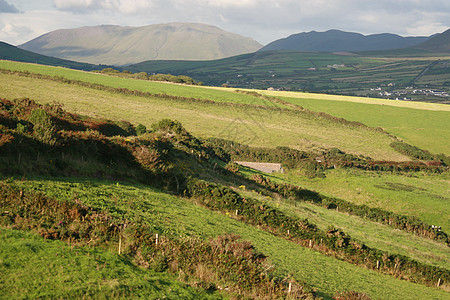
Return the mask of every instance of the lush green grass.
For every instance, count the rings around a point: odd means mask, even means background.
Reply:
[[[450,213],[448,192],[450,181],[448,172],[443,174],[416,173],[396,174],[392,173],[341,169],[343,170],[326,170],[326,178],[309,178],[303,175],[301,171],[294,170],[284,174],[273,174],[272,178],[295,184],[308,189],[319,191],[323,194],[340,198],[358,204],[365,204],[372,207],[377,207],[400,214],[415,216],[429,224],[441,226],[445,232],[450,232],[450,221],[448,217]]]
[[[449,154],[450,144],[450,106],[445,105],[376,99],[299,93],[258,91],[260,92],[282,98],[287,101],[304,107],[311,110],[324,112],[353,121],[358,121],[373,127],[380,127],[412,144],[433,152]],[[58,76],[115,87],[125,87],[129,89],[187,97],[199,98],[222,102],[253,104],[273,107],[279,105],[261,98],[248,95],[234,93],[232,89],[226,89],[186,86],[115,77],[78,71],[67,69],[4,61],[0,61],[0,68],[34,72],[47,75]],[[31,81],[27,81],[26,88],[39,90],[39,86]],[[255,120],[256,116],[247,114],[246,118],[235,116],[241,120],[248,119]],[[134,120],[137,116],[130,116],[129,120]],[[230,112],[227,116],[232,116],[234,112]],[[17,92],[14,97],[20,97]],[[310,140],[309,136],[304,139]],[[85,113],[83,110],[77,112]],[[45,93],[50,96],[49,92]]]
[[[332,225],[341,229],[352,237],[363,242],[370,247],[379,249],[391,253],[395,253],[410,257],[421,262],[446,268],[450,268],[450,252],[445,244],[416,236],[412,234],[378,223],[345,213],[342,213],[309,203],[302,202],[280,198],[272,198],[265,196],[259,195],[254,192],[240,189],[238,192],[249,197],[258,198],[268,205],[280,210],[288,215],[300,218],[307,218],[311,223],[315,224],[321,229],[326,231],[328,226]],[[254,174],[269,175],[244,167],[240,167],[240,171],[249,176]],[[279,177],[271,177],[272,180],[279,181]]]
[[[412,299],[423,298],[446,299],[448,293],[431,288],[400,280],[368,270],[337,260],[270,234],[233,219],[231,215],[225,215],[216,213],[195,205],[189,201],[162,193],[152,188],[136,185],[129,185],[122,183],[98,182],[73,180],[53,180],[15,181],[18,185],[37,191],[42,191],[61,200],[76,197],[88,205],[106,210],[115,215],[147,224],[157,233],[164,235],[192,235],[207,238],[216,236],[225,233],[234,233],[240,235],[243,239],[252,241],[256,248],[266,254],[277,269],[279,274],[286,275],[290,273],[297,279],[304,281],[318,290],[320,295],[330,298],[336,291],[349,290],[355,290],[367,293],[375,299]]]
[[[268,105],[267,101],[260,98],[249,95],[238,94],[228,91],[224,91],[194,86],[190,86],[161,82],[153,82],[149,81],[118,77],[63,68],[45,66],[33,64],[21,63],[6,61],[0,61],[0,69],[5,69],[15,71],[26,71],[34,73],[52,76],[60,76],[69,79],[82,81],[116,88],[121,87],[131,90],[135,90],[157,94],[164,94],[183,97],[205,99],[221,102],[240,103],[259,105]]]
[[[142,123],[148,127],[153,123],[164,118],[169,118],[179,120],[187,130],[199,137],[217,137],[255,146],[289,146],[294,148],[308,150],[312,149],[337,148],[349,153],[360,154],[376,159],[395,160],[408,160],[408,158],[394,151],[389,145],[393,140],[385,134],[363,128],[350,127],[337,122],[312,116],[311,114],[293,111],[283,111],[210,103],[197,103],[168,99],[139,97],[101,91],[83,87],[52,81],[29,78],[13,75],[0,74],[0,81],[1,97],[5,97],[10,99],[28,97],[40,103],[59,102],[69,111],[91,116],[104,117],[115,120],[128,120],[135,124]]]
[[[117,298],[128,299],[133,298],[160,299],[166,297],[173,299],[221,299],[220,295],[210,295],[177,281],[175,276],[164,273],[158,273],[150,269],[145,269],[135,266],[120,256],[98,248],[74,247],[60,241],[45,240],[37,235],[10,229],[0,228],[0,287],[2,299],[59,298],[94,298],[98,299]]]
[[[344,101],[328,100],[326,94],[324,97],[308,98],[307,94],[298,94],[299,97],[282,98],[287,101],[314,111],[325,112],[334,116],[343,118],[348,120],[361,122],[369,126],[376,127],[380,127],[411,144],[434,153],[439,153],[450,154],[450,106],[446,105],[428,104],[424,103],[420,106],[412,104],[418,108],[399,107],[393,106],[388,102],[398,102],[400,101],[380,100],[378,104],[368,100],[370,104]]]

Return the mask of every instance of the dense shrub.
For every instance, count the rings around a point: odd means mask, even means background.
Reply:
[[[239,165],[233,162],[228,162],[226,166],[225,165],[225,169],[236,174],[240,173],[239,172]]]
[[[145,134],[147,131],[147,130],[146,126],[142,124],[138,124],[136,127],[136,133],[138,136],[141,135]]]
[[[56,133],[56,129],[51,119],[51,117],[44,109],[39,108],[31,111],[30,122],[34,124],[33,128],[34,134],[36,138],[44,143],[51,145],[55,145],[57,141]]]
[[[450,157],[443,154],[434,155],[427,151],[421,149],[415,146],[407,144],[408,143],[398,141],[394,141],[389,145],[394,149],[399,152],[414,159],[429,161],[427,164],[429,166],[440,166],[441,163],[447,166],[450,166]]]

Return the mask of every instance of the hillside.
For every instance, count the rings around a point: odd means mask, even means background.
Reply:
[[[351,97],[291,93],[250,91],[172,84],[133,79],[124,73],[116,76],[0,60],[0,272],[6,275],[0,286],[7,298],[36,297],[67,298],[85,296],[96,298],[168,297],[173,298],[230,299],[309,299],[356,296],[377,299],[448,299],[450,277],[449,245],[448,190],[450,157],[425,151],[393,136],[391,130],[401,126],[412,134],[425,134],[434,138],[426,142],[435,145],[448,143],[448,105],[399,102]],[[269,174],[237,165],[234,161],[281,164],[286,172]],[[322,107],[339,108],[360,118],[360,123],[321,112]],[[303,100],[311,109],[297,105]],[[366,121],[385,129],[364,125]],[[420,119],[429,121],[414,125]]]
[[[219,60],[195,62],[183,61],[147,61],[126,67],[135,72],[158,72],[189,76],[208,85],[214,85],[219,86],[224,84],[230,87],[302,91],[349,95],[366,96],[382,98],[446,103],[450,103],[449,91],[449,72],[448,55],[431,53],[424,50],[407,48],[401,50],[375,51],[353,55],[342,53],[304,52],[294,51],[265,51],[241,55]],[[425,91],[436,90],[446,92],[439,94]],[[414,89],[406,88],[414,85]]]
[[[73,61],[51,57],[24,50],[9,44],[0,41],[0,59],[7,60],[40,64],[44,65],[57,66],[88,71],[101,69],[107,66],[93,65],[94,64],[81,63]]]
[[[5,70],[24,71],[41,74],[57,80],[44,81],[11,74],[2,74],[1,88],[5,97],[16,98],[27,97],[48,103],[51,99],[56,98],[74,111],[92,116],[99,115],[121,121],[126,116],[147,126],[162,117],[180,120],[196,135],[205,136],[232,136],[236,141],[250,143],[256,146],[284,146],[289,145],[296,148],[311,148],[334,147],[354,153],[359,153],[379,159],[396,160],[405,160],[405,156],[400,156],[389,146],[390,140],[378,134],[376,138],[369,132],[359,131],[355,132],[335,123],[330,123],[336,129],[331,131],[321,128],[320,122],[312,122],[307,117],[299,119],[299,112],[293,115],[287,114],[279,114],[278,108],[287,108],[290,102],[317,112],[325,112],[345,119],[383,128],[388,132],[399,136],[407,142],[436,153],[444,153],[448,155],[450,139],[442,138],[449,135],[449,120],[448,115],[449,106],[445,105],[353,97],[274,91],[264,91],[272,96],[279,97],[287,102],[274,102],[271,98],[267,99],[258,94],[245,93],[230,89],[186,86],[81,72],[73,70],[2,61],[0,67]],[[87,89],[56,81],[61,77],[116,89],[124,87],[132,91],[140,91],[144,97],[122,98],[120,94],[114,95],[94,89]],[[167,110],[167,100],[164,95],[174,97],[171,108]],[[257,110],[250,113],[247,105],[260,106]],[[319,136],[322,141],[311,139],[311,135]],[[349,142],[348,135],[356,139],[354,143]],[[31,86],[45,87],[43,92]],[[195,101],[199,105],[191,106],[191,101]],[[104,105],[106,100],[113,108]],[[322,137],[328,137],[328,141],[324,142]],[[260,107],[268,107],[267,112]],[[369,116],[364,111],[372,111]],[[202,119],[197,118],[200,112]]]
[[[45,55],[88,63],[101,64],[123,65],[136,63],[147,60],[204,60],[217,59],[255,51],[262,47],[254,40],[224,31],[216,27],[202,24],[186,23],[170,23],[137,27],[127,27],[108,25],[59,30],[50,32],[19,46],[20,48]]]
[[[398,35],[385,33],[383,34],[363,35],[358,33],[339,31],[341,30],[330,30],[325,32],[318,32],[314,31],[295,34],[272,42],[260,49],[259,51],[286,50],[307,51],[338,52],[351,52],[377,50],[387,50],[410,47],[417,45],[429,39],[429,37],[403,37]]]
[[[450,29],[449,29],[444,32],[431,38],[428,40],[414,47],[418,49],[425,50],[437,53],[450,53]]]

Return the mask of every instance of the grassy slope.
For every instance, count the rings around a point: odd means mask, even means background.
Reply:
[[[286,175],[286,179],[294,181],[307,188],[318,190],[326,194],[345,199],[356,203],[368,205],[381,208],[403,214],[417,216],[428,223],[438,225],[443,227],[444,231],[448,231],[450,227],[450,221],[447,217],[450,213],[448,203],[448,190],[450,179],[448,174],[438,175],[426,175],[419,174],[412,177],[390,174],[381,174],[374,172],[347,171],[343,170],[327,172],[327,178],[321,179],[309,179],[302,176],[294,175]]]
[[[283,199],[272,199],[265,197],[260,197],[267,204],[281,210],[287,214],[302,218],[306,218],[325,231],[330,224],[342,229],[352,237],[364,242],[371,247],[412,257],[426,263],[446,268],[450,268],[450,253],[447,246],[442,243],[427,240],[387,226],[344,213],[340,213],[335,210],[330,210],[313,204]],[[435,201],[427,201],[421,197],[425,192],[417,195],[413,193],[389,192],[376,190],[376,184],[373,180],[373,176],[360,174],[354,181],[352,176],[342,177],[340,181],[329,179],[337,179],[333,174],[325,179],[310,179],[298,176],[277,174],[269,175],[244,167],[240,167],[240,171],[247,176],[255,174],[260,174],[269,178],[274,181],[287,182],[294,184],[301,182],[300,186],[326,191],[331,194],[351,201],[359,196],[370,198],[364,203],[370,206],[377,206],[389,210],[409,215],[420,216],[422,220],[441,225],[447,231],[449,221],[442,217],[450,213],[446,204],[449,200],[445,197],[446,193],[443,182],[422,180],[418,179],[408,183],[410,184],[415,181],[424,184],[433,184],[430,188],[436,197]],[[405,178],[399,175],[392,175],[389,182],[395,182]],[[389,197],[389,201],[383,202],[384,206],[379,204],[382,196]],[[367,194],[367,190],[373,182],[374,193]],[[402,205],[411,198],[413,199],[406,210]],[[259,197],[252,192],[244,192],[249,197]],[[348,188],[351,181],[357,183],[356,188],[352,185],[353,189]],[[366,179],[365,186],[359,183]],[[437,189],[438,183],[442,184],[441,189]],[[398,196],[391,199],[392,195]],[[333,190],[339,191],[333,194]],[[351,196],[347,194],[354,192]]]
[[[60,241],[45,240],[40,236],[15,230],[0,228],[0,271],[2,275],[0,282],[1,298],[7,299],[40,298],[76,298],[91,297],[99,299],[106,298],[119,298],[142,297],[149,299],[158,299],[164,297],[190,299],[208,298],[215,299],[221,299],[220,295],[209,295],[179,282],[175,277],[166,273],[158,273],[150,269],[145,269],[137,267],[121,257],[109,252],[97,248],[73,247]]]
[[[307,94],[299,93],[281,93],[278,95],[289,95],[290,97],[282,98],[287,101],[315,111],[325,112],[329,114],[349,120],[362,122],[367,125],[375,127],[381,127],[390,133],[395,135],[405,140],[409,143],[430,151],[434,153],[441,153],[450,154],[450,106],[439,104],[415,103],[408,103],[397,101],[354,98],[354,102],[348,101],[343,97],[330,96],[324,95],[321,97],[311,97]],[[275,96],[279,93],[273,93]],[[370,111],[369,115],[366,111]]]
[[[276,96],[314,111],[322,111],[338,117],[361,122],[370,126],[384,128],[389,132],[400,137],[408,142],[433,152],[449,154],[450,127],[449,106],[438,104],[383,100],[379,99],[364,98],[302,93],[259,91],[266,94]],[[154,93],[165,93],[171,95],[208,99],[220,102],[227,102],[274,106],[274,104],[253,96],[233,93],[226,89],[186,86],[155,82],[151,82],[122,78],[112,77],[60,68],[52,68],[36,65],[0,61],[0,68],[33,72],[55,76],[63,76],[70,79],[80,80],[115,87],[126,87],[132,90],[139,90]],[[383,104],[381,105],[368,105],[370,104]]]
[[[117,77],[94,73],[80,71],[69,69],[30,64],[5,61],[0,61],[0,68],[17,71],[30,71],[28,72],[52,76],[61,76],[69,79],[82,81],[114,87],[124,87],[133,90],[137,90],[145,92],[149,92],[155,94],[165,94],[184,97],[188,97],[213,100],[219,102],[245,103],[264,105],[267,103],[256,97],[246,95],[230,93],[226,91],[207,89],[201,87],[172,84],[161,82],[154,82]]]
[[[444,299],[448,294],[424,287],[411,286],[384,276],[343,263],[297,246],[229,219],[228,217],[210,212],[189,204],[177,198],[169,196],[148,188],[127,186],[126,193],[121,193],[122,184],[114,191],[116,186],[109,183],[103,183],[97,188],[96,184],[83,183],[80,187],[75,182],[72,186],[62,185],[55,194],[58,198],[71,197],[74,191],[84,196],[83,200],[90,201],[95,205],[105,206],[113,212],[122,212],[128,210],[128,214],[141,214],[144,219],[154,223],[155,230],[165,234],[192,234],[207,237],[226,232],[235,232],[254,242],[258,249],[268,254],[282,273],[292,272],[296,278],[305,279],[327,296],[331,296],[335,290],[352,289],[366,292],[376,298],[390,298],[393,294],[395,298],[423,298],[433,294],[433,297]],[[83,100],[86,105],[86,112],[90,111],[92,103],[97,103],[97,112],[114,115],[119,119],[128,119],[137,122],[140,117],[145,125],[151,123],[149,118],[154,117],[159,121],[161,112],[155,109],[166,109],[162,112],[173,115],[175,110],[180,118],[186,118],[187,122],[198,126],[203,132],[210,129],[212,119],[218,121],[217,112],[220,106],[220,117],[230,121],[229,113],[238,113],[237,117],[253,117],[254,124],[256,116],[234,107],[211,105],[195,105],[194,115],[188,115],[193,112],[191,103],[132,97],[108,93],[51,82],[30,80],[26,78],[14,76],[6,76],[1,90],[11,94],[17,93],[18,97],[23,97],[28,93],[38,96],[43,102],[49,99],[71,99],[72,103]],[[280,126],[286,123],[285,115],[272,119],[262,113],[256,115],[265,121],[264,125],[269,124]],[[39,183],[35,184],[50,194],[55,190],[54,186],[59,183]],[[198,120],[199,109],[203,116],[210,116],[208,126]],[[120,105],[115,108],[109,107],[105,113],[100,110],[105,108],[105,103],[111,104],[111,100]],[[328,124],[319,121],[316,128]],[[300,122],[298,118],[293,117],[291,122]],[[298,128],[312,125],[306,122]],[[139,108],[132,105],[137,103],[143,104]],[[278,138],[279,132],[270,132]],[[123,208],[115,209],[116,204]],[[405,245],[407,252],[410,245]],[[176,218],[176,224],[171,223]],[[274,142],[269,139],[266,143]],[[341,225],[345,221],[340,219]],[[351,227],[352,223],[345,225]],[[85,192],[79,191],[84,188]],[[282,254],[279,249],[283,249]]]
[[[64,104],[67,110],[87,115],[105,117],[116,120],[131,120],[134,124],[141,123],[147,126],[163,118],[170,118],[179,120],[192,133],[201,137],[218,137],[232,140],[256,146],[289,146],[301,149],[327,148],[336,147],[346,152],[366,155],[377,159],[400,160],[407,160],[407,158],[394,151],[389,145],[392,140],[387,135],[362,128],[353,128],[323,119],[313,118],[308,115],[295,112],[284,112],[259,109],[251,109],[244,107],[203,103],[195,103],[154,98],[146,98],[110,93],[56,82],[1,74],[0,86],[2,91],[0,96],[13,99],[18,98],[28,97],[42,103],[56,101]],[[240,94],[222,92],[227,94],[240,96]],[[211,89],[203,89],[206,93]],[[110,77],[94,75],[98,77]],[[170,87],[174,85],[164,85]]]
[[[157,233],[164,235],[182,235],[187,234],[207,238],[230,232],[235,233],[252,242],[257,249],[267,254],[279,273],[286,275],[290,273],[296,278],[304,281],[318,289],[322,296],[331,297],[335,291],[348,290],[355,290],[364,292],[376,299],[394,298],[399,299],[417,299],[431,296],[436,299],[445,299],[449,294],[432,288],[394,279],[389,276],[383,275],[339,261],[257,229],[246,225],[225,215],[212,212],[185,200],[162,193],[154,189],[138,185],[116,184],[105,181],[59,180],[50,179],[24,182],[16,181],[16,183],[36,191],[42,191],[59,199],[71,199],[75,193],[78,199],[94,207],[108,209],[111,214],[119,214],[131,220],[138,219],[147,224]],[[124,216],[123,211],[127,212]]]

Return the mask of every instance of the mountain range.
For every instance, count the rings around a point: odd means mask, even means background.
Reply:
[[[336,30],[329,30],[324,32],[318,32],[314,31],[295,34],[272,42],[260,49],[259,51],[286,50],[305,51],[340,52],[355,52],[360,51],[389,50],[416,46],[428,40],[431,37],[404,37],[397,35],[388,33],[368,35],[367,36],[359,33],[347,32]]]
[[[256,51],[263,46],[252,39],[222,30],[217,27],[203,24],[189,23],[170,23],[137,27],[106,25],[58,30],[47,33],[19,46],[19,48],[45,55],[87,63],[121,65],[136,63],[147,60],[213,60]]]

